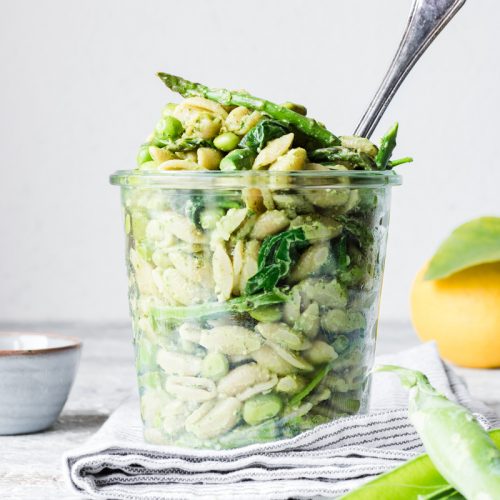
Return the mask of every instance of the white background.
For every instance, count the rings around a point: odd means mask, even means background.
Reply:
[[[306,104],[311,115],[328,124],[335,133],[350,133],[386,70],[403,29],[410,3],[403,0],[191,0],[187,1],[63,0],[0,0],[0,320],[107,321],[124,320],[128,316],[121,216],[118,189],[108,185],[108,175],[116,169],[133,168],[137,147],[155,124],[163,104],[174,98],[153,75],[161,69],[215,86],[242,88],[277,101],[290,100]],[[383,319],[408,320],[408,295],[414,274],[453,227],[476,216],[499,214],[499,96],[500,2],[493,0],[469,0],[455,20],[445,29],[412,72],[391,105],[374,137],[378,138],[395,119],[400,121],[399,156],[414,155],[414,165],[401,167],[405,185],[394,190],[391,227],[382,306]]]

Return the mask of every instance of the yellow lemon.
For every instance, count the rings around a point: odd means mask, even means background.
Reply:
[[[427,265],[418,273],[412,288],[411,297],[411,308],[413,324],[421,341],[436,340],[441,355],[446,359],[458,365],[475,368],[487,368],[500,367],[500,262],[472,266],[443,279],[428,281],[423,280]]]

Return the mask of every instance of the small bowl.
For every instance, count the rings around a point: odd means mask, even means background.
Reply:
[[[51,426],[57,419],[66,401],[75,377],[81,353],[81,342],[77,338],[51,334],[7,332],[0,334],[0,435],[6,435],[30,433],[41,431]]]

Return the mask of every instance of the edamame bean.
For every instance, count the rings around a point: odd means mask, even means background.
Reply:
[[[221,151],[228,152],[236,148],[240,140],[239,136],[232,132],[225,132],[225,133],[218,135],[213,141],[215,147]]]
[[[282,402],[280,397],[275,394],[259,394],[246,401],[243,408],[243,419],[250,425],[257,425],[277,415],[282,410]]]
[[[150,145],[148,144],[143,144],[139,149],[137,156],[137,165],[140,166],[146,162],[152,161],[152,158],[150,154],[149,149]]]
[[[280,320],[282,316],[281,308],[278,306],[263,306],[249,312],[251,316],[258,321],[263,322],[275,322]]]
[[[333,342],[333,347],[336,352],[340,354],[341,353],[345,352],[349,346],[350,343],[348,338],[344,335],[338,335]]]
[[[201,372],[202,376],[214,380],[219,380],[227,374],[229,370],[229,363],[225,355],[221,353],[215,352],[211,352],[203,359],[202,363]]]

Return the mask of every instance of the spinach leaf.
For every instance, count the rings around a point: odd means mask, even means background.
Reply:
[[[245,293],[250,295],[260,291],[269,291],[273,290],[281,279],[289,273],[291,267],[296,260],[298,250],[307,246],[308,244],[303,228],[295,228],[266,238],[263,242],[258,255],[258,272],[248,280],[245,290]]]
[[[189,218],[197,228],[201,229],[200,220],[200,216],[205,204],[203,194],[190,191],[181,193],[177,192],[172,195],[170,199],[170,205],[172,209],[176,211],[176,212]]]
[[[239,144],[239,148],[246,148],[258,152],[265,147],[268,142],[284,135],[290,132],[290,129],[285,125],[279,121],[268,119],[264,119],[252,128],[242,139]]]
[[[358,241],[359,245],[363,248],[365,248],[373,243],[373,235],[371,231],[368,223],[358,219],[351,217],[343,215],[339,215],[335,217],[337,221],[342,222],[344,229],[344,231]]]
[[[286,294],[278,290],[273,290],[268,292],[242,297],[235,298],[224,302],[216,302],[200,304],[189,306],[153,306],[150,311],[152,318],[156,321],[183,321],[191,319],[196,319],[213,316],[225,313],[242,313],[255,310],[256,308],[285,302],[289,299]]]
[[[235,208],[241,208],[244,204],[239,193],[232,193],[221,196],[217,196],[199,191],[188,191],[184,192],[176,192],[170,198],[170,207],[178,213],[187,217],[198,229],[202,229],[201,222],[201,217],[202,213],[205,209],[220,208],[224,209]]]

